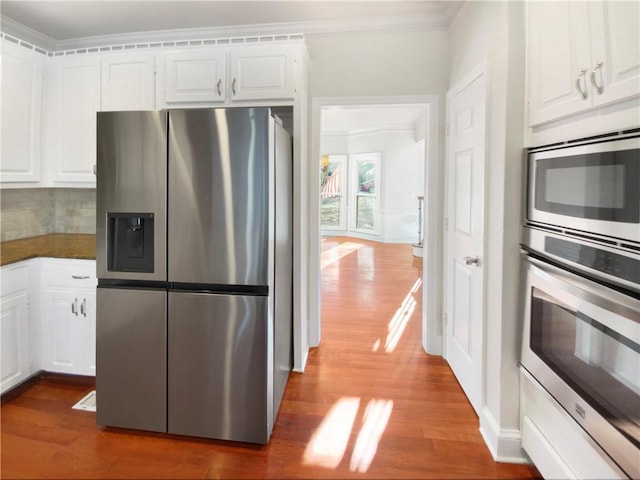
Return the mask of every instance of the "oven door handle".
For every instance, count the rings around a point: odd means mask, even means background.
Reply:
[[[610,289],[604,286],[530,256],[526,258],[533,273],[539,276],[549,283],[569,293],[573,296],[630,320],[640,325],[640,300]]]

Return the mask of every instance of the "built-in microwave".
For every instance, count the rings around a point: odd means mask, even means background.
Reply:
[[[526,222],[530,225],[535,225],[581,236],[586,234],[590,237],[602,238],[604,242],[615,243],[640,251],[640,128],[630,131],[530,149],[527,156],[527,203]]]

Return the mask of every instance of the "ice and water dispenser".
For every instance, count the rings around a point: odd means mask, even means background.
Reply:
[[[153,273],[154,269],[154,215],[150,213],[107,213],[107,270],[112,271]]]

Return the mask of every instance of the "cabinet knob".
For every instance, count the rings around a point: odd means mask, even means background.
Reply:
[[[602,69],[603,63],[602,61],[598,61],[592,70],[590,76],[591,83],[593,87],[594,87],[598,94],[603,94],[603,84]],[[600,85],[596,82],[596,73],[599,73],[600,79]]]
[[[576,88],[584,101],[585,100],[589,97],[586,91],[586,74],[587,70],[586,69],[582,69],[576,80]],[[585,88],[583,90],[582,86],[583,82],[585,84]]]

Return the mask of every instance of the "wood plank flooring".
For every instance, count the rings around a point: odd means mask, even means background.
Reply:
[[[6,398],[1,408],[1,478],[405,478],[539,478],[538,472],[530,466],[494,463],[481,438],[475,414],[443,358],[426,355],[421,347],[421,260],[414,258],[409,245],[385,245],[348,238],[325,239],[323,243],[322,310],[322,346],[311,350],[305,373],[291,375],[269,445],[261,446],[148,433],[96,426],[94,413],[70,409],[93,385],[62,377],[42,378],[13,398]]]

